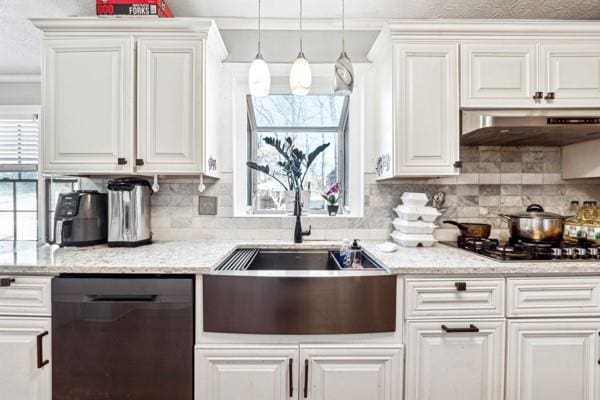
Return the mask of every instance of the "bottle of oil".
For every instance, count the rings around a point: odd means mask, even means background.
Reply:
[[[579,201],[571,201],[570,206],[570,213],[574,215],[574,216],[566,220],[564,224],[563,239],[567,242],[572,243],[576,243],[579,230],[580,230],[580,223],[581,213],[582,213]]]
[[[600,207],[594,204],[594,216],[593,220],[588,228],[588,240],[593,241],[596,245],[600,245]]]

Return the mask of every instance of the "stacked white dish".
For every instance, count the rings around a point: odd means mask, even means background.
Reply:
[[[426,206],[429,200],[426,194],[422,193],[413,193],[405,192],[401,197],[403,204],[393,209],[399,218],[393,220],[394,231],[391,235],[392,239],[397,243],[406,247],[416,247],[420,245],[426,247],[433,246],[437,241],[433,235],[433,233],[438,226],[434,222],[441,214],[438,210],[433,207]]]

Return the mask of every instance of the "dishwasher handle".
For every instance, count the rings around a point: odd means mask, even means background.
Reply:
[[[122,295],[108,294],[106,295],[88,295],[87,298],[88,302],[100,303],[101,302],[129,302],[127,303],[136,302],[157,302],[159,295]]]

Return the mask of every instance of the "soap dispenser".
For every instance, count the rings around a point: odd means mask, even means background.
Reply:
[[[363,268],[362,261],[362,247],[358,244],[358,240],[354,238],[354,240],[351,247],[352,257],[352,268]]]

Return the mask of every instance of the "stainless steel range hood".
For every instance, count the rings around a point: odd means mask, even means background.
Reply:
[[[460,143],[466,146],[484,145],[493,146],[562,146],[596,139],[600,139],[600,109],[583,110],[579,109],[550,109],[546,110],[465,110],[461,111],[462,133]]]

